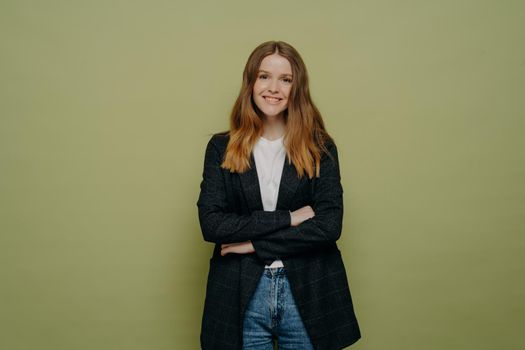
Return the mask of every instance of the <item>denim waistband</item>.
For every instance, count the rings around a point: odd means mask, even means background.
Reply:
[[[269,277],[278,276],[282,276],[286,274],[285,267],[275,267],[273,268],[265,268],[264,271],[263,275]]]

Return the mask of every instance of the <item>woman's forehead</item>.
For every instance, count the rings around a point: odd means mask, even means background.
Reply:
[[[286,58],[276,54],[274,54],[265,57],[260,64],[259,71],[264,71],[270,73],[283,74],[287,74],[292,75],[292,70],[290,62]]]

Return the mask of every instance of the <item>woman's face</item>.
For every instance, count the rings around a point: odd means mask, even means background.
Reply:
[[[288,99],[292,85],[292,70],[290,62],[285,58],[275,53],[265,57],[261,62],[252,93],[254,102],[261,111],[268,117],[274,117],[279,115],[288,107]]]

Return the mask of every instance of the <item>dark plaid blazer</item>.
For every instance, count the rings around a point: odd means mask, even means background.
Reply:
[[[353,305],[345,268],[336,242],[341,235],[343,212],[343,189],[341,185],[337,149],[334,143],[326,144],[331,156],[323,153],[320,168],[320,177],[311,179],[306,176],[299,178],[287,155],[283,169],[275,211],[264,211],[253,154],[251,154],[251,169],[241,174],[220,168],[230,135],[226,132],[212,135],[206,147],[203,175],[197,204],[200,224],[204,240],[216,244],[210,262],[201,328],[200,343],[203,350],[242,350],[243,315],[266,265],[277,259],[282,260],[288,277],[294,298],[306,329],[316,350],[330,350],[341,349],[356,342],[361,336]],[[256,252],[252,254],[234,254],[220,255],[221,243],[242,242],[249,240],[253,243]],[[291,212],[306,205],[312,206],[316,215],[297,226],[291,226]]]

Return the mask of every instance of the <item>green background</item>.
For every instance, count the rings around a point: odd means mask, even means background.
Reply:
[[[201,238],[196,206],[206,144],[211,133],[228,128],[228,116],[240,87],[242,72],[250,51],[265,40],[284,40],[297,48],[309,69],[312,95],[338,145],[345,204],[343,235],[339,241],[363,338],[350,348],[367,350],[448,349],[523,349],[525,316],[525,238],[525,140],[525,5],[523,1],[207,1],[4,1],[0,3],[0,344],[1,350],[149,349],[197,349],[211,245]]]

